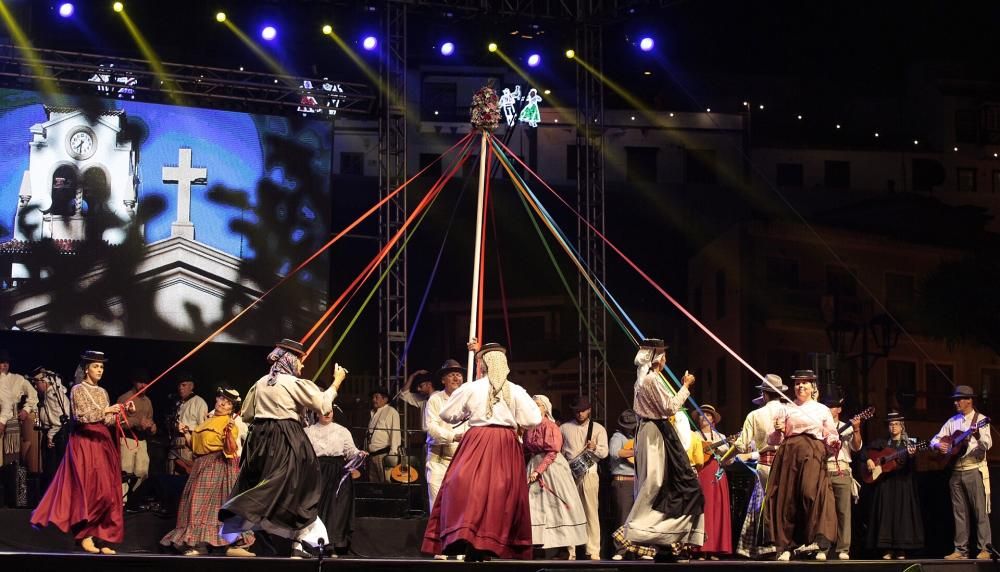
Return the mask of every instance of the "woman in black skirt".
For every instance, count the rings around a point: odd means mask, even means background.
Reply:
[[[345,369],[335,365],[334,381],[328,389],[322,390],[311,381],[296,377],[301,374],[303,349],[299,342],[284,338],[266,358],[271,365],[269,373],[258,380],[248,393],[243,409],[243,418],[251,427],[241,461],[240,473],[231,497],[219,510],[224,534],[259,529],[293,540],[292,557],[309,556],[302,548],[302,542],[318,547],[326,544],[329,539],[324,523],[317,517],[322,490],[319,463],[304,432],[299,413],[302,408],[310,409],[322,415],[330,412],[338,390],[347,373]]]
[[[328,543],[335,553],[344,553],[349,546],[353,516],[354,497],[352,471],[351,467],[366,458],[368,453],[357,450],[350,432],[346,427],[333,422],[333,412],[320,416],[317,423],[307,427],[305,431],[319,460],[322,486],[322,495],[319,507],[319,517],[326,525],[329,536]]]
[[[870,450],[890,449],[899,453],[898,468],[892,472],[880,474],[873,484],[874,489],[869,517],[867,543],[868,547],[883,552],[882,559],[905,559],[908,552],[921,549],[924,545],[924,533],[921,513],[916,486],[913,480],[913,455],[917,450],[907,437],[903,415],[897,412],[891,412],[887,415],[889,438],[873,441],[869,446]],[[866,461],[869,473],[876,467],[874,461],[870,459]]]

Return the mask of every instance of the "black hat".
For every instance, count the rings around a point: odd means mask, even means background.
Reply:
[[[831,392],[828,394],[822,395],[820,401],[822,404],[828,407],[842,407],[845,400],[845,398],[841,396],[836,392]]]
[[[10,356],[9,352],[5,349],[0,349],[0,363],[10,363]]]
[[[231,401],[233,405],[234,411],[239,410],[242,403],[241,397],[238,391],[232,388],[224,387],[226,388],[220,387],[217,390],[217,396],[221,396],[225,397]]]
[[[129,377],[129,381],[132,383],[137,383],[139,382],[148,384],[150,380],[150,376],[146,370],[142,368],[137,368],[132,370]]]
[[[668,348],[663,339],[653,338],[648,338],[642,340],[639,345],[642,349],[664,350]]]
[[[952,399],[969,398],[975,398],[976,396],[973,389],[967,385],[959,385],[956,386],[952,395],[951,396]]]
[[[816,380],[817,376],[813,370],[807,369],[800,369],[802,370],[797,370],[789,377],[793,380],[807,379],[811,379]]]
[[[628,432],[634,431],[638,424],[638,420],[635,412],[631,409],[625,409],[620,415],[618,419],[618,427]]]
[[[388,399],[391,397],[391,396],[387,389],[383,388],[376,388],[370,392],[369,397],[370,398],[377,394],[382,395]]]
[[[590,401],[587,397],[583,396],[578,396],[573,402],[570,408],[574,413],[591,409],[592,405]]]
[[[479,351],[477,351],[475,356],[477,360],[478,359],[482,358],[485,354],[490,352],[497,351],[507,354],[507,349],[499,343],[493,342],[482,345]]]
[[[300,342],[286,338],[284,338],[276,344],[276,348],[280,348],[300,356],[304,355],[305,351],[302,344]]]
[[[895,411],[891,411],[886,415],[886,419],[887,423],[889,422],[898,421],[900,422],[905,421],[905,416],[901,412]]]
[[[434,386],[434,379],[429,372],[424,371],[413,376],[413,380],[409,389],[411,393],[418,393],[418,389],[421,384],[426,383],[430,383]]]
[[[108,361],[104,353],[105,352],[91,350],[87,350],[82,353],[80,357],[81,361],[88,363],[103,363]]]
[[[455,372],[464,373],[465,369],[456,359],[447,359],[438,370],[434,373],[433,378],[436,382],[440,384],[444,376],[450,373]]]

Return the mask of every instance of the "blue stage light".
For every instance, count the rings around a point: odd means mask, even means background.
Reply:
[[[541,59],[539,54],[535,53],[536,54],[531,54],[528,58],[527,62],[530,67],[537,67],[540,63]]]
[[[362,42],[362,47],[366,50],[371,51],[375,49],[378,44],[377,39],[373,36],[366,36]]]
[[[75,9],[72,3],[67,2],[60,5],[58,11],[59,15],[65,18],[71,17],[74,13]]]
[[[440,50],[441,55],[446,56],[450,56],[454,53],[455,49],[454,43],[450,42],[446,42],[441,45]]]
[[[277,31],[275,27],[268,25],[261,29],[261,38],[267,41],[270,41],[275,39],[277,35]]]
[[[639,41],[639,46],[642,51],[647,52],[651,51],[654,47],[654,40],[649,37],[644,37]]]

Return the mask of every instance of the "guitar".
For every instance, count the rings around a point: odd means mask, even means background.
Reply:
[[[865,469],[862,476],[862,480],[867,484],[873,484],[881,475],[893,472],[905,464],[906,459],[909,455],[908,447],[898,449],[891,447],[887,447],[879,450],[872,450],[868,452],[868,458],[875,464],[874,468],[869,471],[867,463],[865,465]],[[929,441],[921,441],[913,445],[915,453],[929,448]]]
[[[631,450],[633,454],[630,456],[624,458],[629,463],[633,465],[635,464],[635,457],[634,453],[635,445],[635,439],[634,438],[626,440],[626,441],[622,448],[624,450]]]
[[[848,421],[848,425],[838,432],[842,435],[853,425],[854,421],[864,421],[870,419],[874,416],[875,412],[875,406],[869,406],[854,416]]]
[[[411,465],[414,461],[410,456],[401,456],[400,463],[392,467],[389,474],[389,478],[391,482],[406,484],[410,484],[419,480],[419,474],[416,468]]]
[[[716,454],[721,447],[725,445],[732,445],[738,438],[740,434],[734,434],[714,442],[706,442],[708,441],[702,442],[703,452],[707,454]]]
[[[968,430],[962,431],[954,431],[952,435],[941,438],[940,442],[948,443],[950,445],[948,453],[939,453],[948,460],[949,463],[952,463],[967,452],[968,444],[968,438],[976,431],[984,427],[990,423],[990,419],[984,416],[982,419],[973,425]]]

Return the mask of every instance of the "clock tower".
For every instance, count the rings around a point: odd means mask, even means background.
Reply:
[[[134,218],[139,183],[138,170],[138,151],[131,142],[120,138],[128,120],[123,110],[104,110],[92,123],[79,108],[45,106],[47,121],[30,127],[29,167],[22,177],[17,215],[15,221],[15,240],[35,241],[46,238],[60,240],[84,240],[87,214],[99,211],[110,212],[122,223],[106,230],[101,238],[110,244],[120,244],[125,238],[125,228]]]

